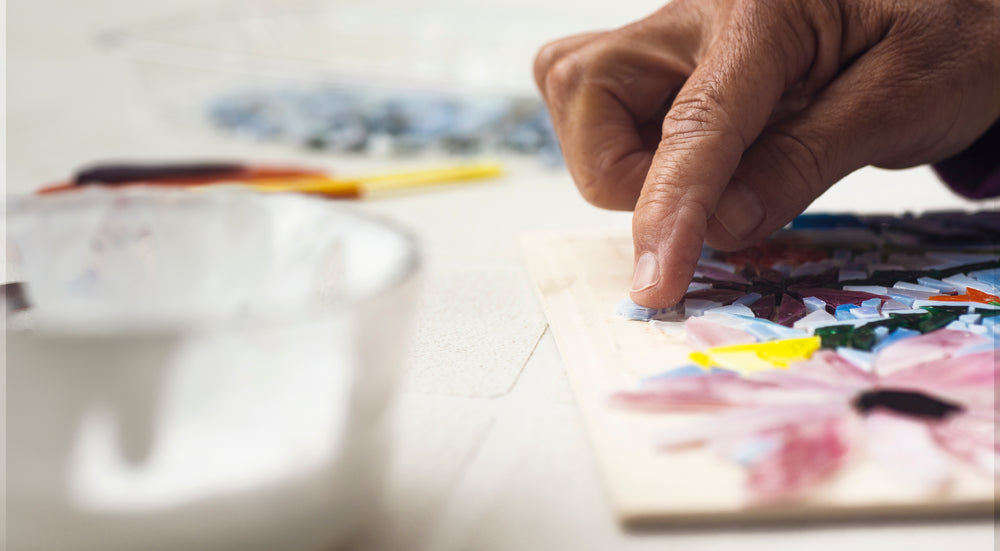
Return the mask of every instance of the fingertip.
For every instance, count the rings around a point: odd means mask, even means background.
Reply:
[[[629,294],[632,301],[647,308],[667,308],[676,305],[683,297],[691,278],[684,270],[671,269],[670,259],[657,257],[652,253],[646,252],[641,255],[636,263],[633,274],[633,287]]]
[[[670,254],[661,254],[648,251],[639,253],[634,265],[632,287],[630,291],[630,297],[635,303],[648,308],[666,308],[674,306],[682,299],[692,275],[684,273],[686,266],[677,264]]]
[[[630,297],[636,303],[649,308],[667,308],[675,305],[683,299],[694,273],[702,251],[708,219],[702,210],[686,205],[664,210],[663,205],[647,204],[636,212],[633,222],[633,232],[636,254],[636,260]]]

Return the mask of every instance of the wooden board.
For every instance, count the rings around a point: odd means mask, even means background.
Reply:
[[[690,363],[678,321],[675,337],[645,323],[626,321],[614,314],[615,303],[626,296],[631,283],[632,243],[629,234],[589,233],[531,234],[522,239],[527,264],[559,348],[600,467],[611,502],[621,521],[627,525],[753,522],[760,521],[805,521],[993,514],[994,486],[983,475],[959,468],[956,478],[946,490],[928,494],[892,477],[873,462],[853,463],[843,469],[834,481],[802,502],[780,505],[749,505],[744,492],[745,470],[703,449],[668,452],[655,449],[655,437],[669,424],[690,423],[694,415],[658,415],[625,411],[607,405],[611,393],[633,387],[639,378]]]

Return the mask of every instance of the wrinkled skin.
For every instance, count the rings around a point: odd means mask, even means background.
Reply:
[[[632,299],[645,307],[665,307],[680,301],[692,276],[703,242],[726,251],[748,246],[786,224],[840,178],[863,166],[901,168],[945,159],[971,145],[1000,115],[1000,0],[676,0],[645,19],[613,31],[572,36],[546,45],[535,60],[535,79],[549,107],[569,170],[584,197],[596,206],[634,211],[635,266]]]

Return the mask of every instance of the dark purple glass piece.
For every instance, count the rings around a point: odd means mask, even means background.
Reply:
[[[799,300],[786,293],[782,297],[778,311],[777,322],[778,323],[787,327],[791,327],[797,321],[806,315],[806,309],[803,303]]]
[[[776,301],[774,295],[765,295],[749,306],[757,318],[770,320],[774,314]]]

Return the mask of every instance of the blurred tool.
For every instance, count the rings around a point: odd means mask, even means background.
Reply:
[[[374,193],[404,190],[449,183],[465,182],[500,176],[503,172],[501,164],[492,162],[468,163],[426,169],[351,177],[333,177],[322,171],[291,167],[246,165],[241,163],[203,162],[198,163],[142,164],[105,164],[92,166],[78,172],[71,181],[40,188],[37,193],[43,194],[68,191],[91,185],[114,186],[148,185],[163,186],[198,187],[213,185],[240,185],[264,192],[299,192],[339,198],[358,198]]]

